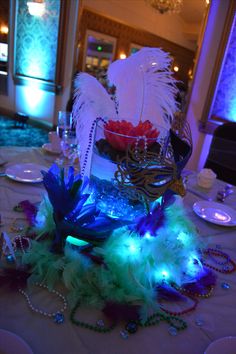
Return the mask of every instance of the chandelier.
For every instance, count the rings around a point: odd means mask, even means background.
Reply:
[[[146,1],[150,6],[156,10],[158,10],[161,14],[168,13],[179,13],[181,9],[183,2],[183,0],[146,0]]]

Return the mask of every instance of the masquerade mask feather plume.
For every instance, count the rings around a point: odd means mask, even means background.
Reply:
[[[81,146],[81,165],[83,165],[89,140],[89,135],[92,124],[97,117],[101,117],[116,120],[124,119],[136,125],[141,121],[149,121],[164,128],[169,129],[174,112],[177,110],[175,98],[177,91],[176,82],[172,75],[170,68],[171,59],[168,54],[158,48],[144,48],[124,60],[118,60],[112,63],[109,67],[107,75],[109,84],[116,86],[116,100],[112,100],[112,98],[99,81],[90,75],[85,73],[79,74],[75,80],[75,87],[73,111],[73,116],[77,126],[77,136]],[[89,169],[91,157],[91,149],[88,157],[87,170],[85,174],[89,174]]]

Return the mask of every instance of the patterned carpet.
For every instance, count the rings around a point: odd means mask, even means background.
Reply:
[[[41,146],[48,141],[48,131],[31,125],[27,125],[23,128],[19,126],[20,125],[15,126],[15,121],[7,117],[0,115],[0,146]]]

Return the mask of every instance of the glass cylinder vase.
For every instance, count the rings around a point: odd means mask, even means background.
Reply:
[[[102,212],[113,218],[118,218],[131,221],[135,218],[149,211],[150,205],[153,201],[159,197],[160,193],[153,195],[153,185],[158,186],[167,183],[168,175],[163,179],[155,179],[155,175],[154,168],[163,168],[163,160],[167,154],[168,146],[168,131],[160,127],[155,127],[149,122],[141,123],[140,129],[133,129],[141,135],[131,134],[127,135],[123,132],[126,130],[132,133],[129,122],[123,121],[112,121],[104,122],[103,120],[97,122],[94,138],[90,175],[90,190],[92,200]],[[151,178],[154,178],[151,184]],[[149,185],[152,185],[151,189]],[[156,188],[155,194],[158,188]]]

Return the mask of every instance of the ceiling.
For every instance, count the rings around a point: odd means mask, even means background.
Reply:
[[[180,14],[179,13],[180,17],[185,21],[183,22],[189,23],[200,24],[202,20],[204,12],[206,8],[206,0],[183,0],[183,5]]]
[[[183,0],[183,6],[180,14],[161,14],[150,6],[151,0],[83,0],[83,6],[91,10],[135,28],[139,28],[171,41],[191,50],[194,51],[197,46],[197,42],[206,9],[206,0]]]

